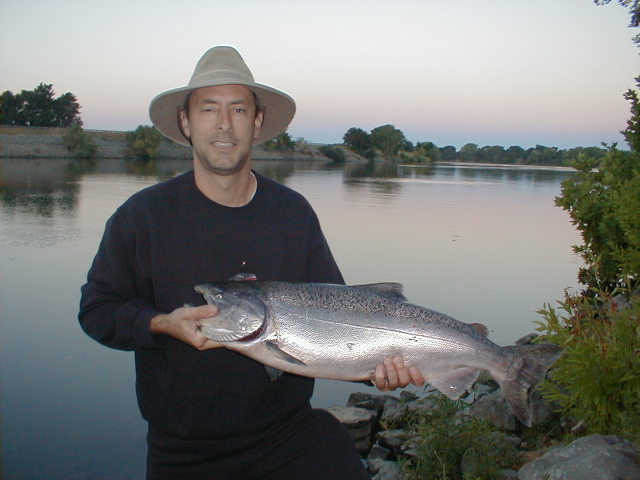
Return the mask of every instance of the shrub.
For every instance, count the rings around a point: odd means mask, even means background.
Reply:
[[[637,285],[640,265],[640,103],[637,92],[630,90],[623,95],[631,104],[631,117],[623,133],[631,151],[623,152],[612,145],[600,160],[583,154],[578,155],[572,165],[577,171],[576,176],[563,182],[561,194],[556,200],[556,204],[568,212],[575,226],[581,233],[583,244],[573,248],[587,264],[579,270],[579,280],[590,289],[612,291],[619,286],[631,290]],[[640,76],[637,80],[640,86]]]
[[[633,295],[627,299],[621,295],[614,297],[608,294],[593,296],[572,296],[565,293],[565,299],[560,305],[561,315],[548,305],[540,311],[545,320],[536,322],[541,326],[537,330],[544,333],[539,339],[565,347],[563,356],[550,373],[550,379],[542,384],[544,396],[560,405],[564,415],[585,422],[590,432],[604,434],[621,433],[636,441],[640,441],[640,323],[640,294]]]
[[[336,147],[326,145],[319,148],[319,151],[328,158],[332,160],[337,163],[342,163],[346,161],[346,156],[344,151],[337,147]]]
[[[264,149],[274,151],[290,151],[294,149],[295,144],[287,131],[281,133],[275,137],[267,141],[263,144]]]
[[[98,149],[97,145],[93,139],[84,131],[79,123],[76,123],[67,129],[63,136],[63,142],[68,151],[73,154],[75,158],[82,159],[91,159],[95,157]]]
[[[450,400],[443,395],[437,395],[436,406],[433,410],[414,412],[409,419],[409,427],[418,432],[417,456],[411,461],[404,462],[403,466],[408,478],[424,480],[461,480],[465,478],[499,479],[501,470],[516,463],[516,450],[503,433],[495,430],[488,422],[475,419],[461,420],[457,413],[460,408],[459,403]],[[463,476],[461,464],[464,458],[467,467]]]
[[[163,138],[161,133],[152,126],[145,126],[139,125],[135,131],[128,132],[125,137],[126,145],[126,155],[140,160],[150,160],[158,158],[158,149]]]

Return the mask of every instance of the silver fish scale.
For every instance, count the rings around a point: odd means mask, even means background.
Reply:
[[[317,308],[321,310],[326,317],[331,310],[342,314],[355,313],[366,316],[359,317],[356,325],[360,327],[367,326],[373,328],[390,328],[401,319],[413,320],[413,322],[401,322],[403,333],[409,327],[423,334],[426,324],[431,323],[438,328],[459,330],[462,334],[471,336],[476,341],[485,338],[474,329],[468,325],[444,314],[406,302],[401,302],[384,296],[363,286],[346,287],[341,285],[323,284],[309,284],[304,288],[299,288],[296,284],[273,282],[265,290],[263,301],[267,304],[277,302],[281,302],[289,306],[291,310],[296,308],[305,309]],[[347,319],[343,318],[339,323],[346,323]]]
[[[472,361],[489,369],[496,356],[503,358],[495,348],[493,343],[481,336],[472,328],[445,315],[411,304],[398,302],[362,288],[326,285],[314,285],[301,291],[291,284],[272,284],[265,292],[264,299],[272,328],[271,339],[286,353],[305,363],[314,376],[341,377],[345,379],[368,378],[383,357],[402,355],[408,365],[418,366],[427,376],[437,375],[457,365],[456,357],[462,366]],[[343,369],[347,359],[349,368]]]

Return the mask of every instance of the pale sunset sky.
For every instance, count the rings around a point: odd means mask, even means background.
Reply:
[[[288,133],[315,143],[340,143],[346,130],[356,126],[368,131],[380,125],[393,124],[412,141],[432,141],[438,146],[466,144],[575,147],[615,142],[626,148],[620,133],[629,117],[629,104],[622,97],[640,73],[640,50],[630,39],[638,31],[628,28],[629,13],[616,3],[597,7],[592,0],[240,0],[236,1],[200,0],[165,1],[161,0],[0,0],[0,91],[33,90],[41,82],[52,84],[57,95],[70,91],[78,97],[85,129],[131,130],[140,125],[150,125],[147,108],[151,99],[162,91],[186,85],[200,56],[213,45],[231,45],[238,49],[258,81],[289,93],[297,102],[297,113]]]

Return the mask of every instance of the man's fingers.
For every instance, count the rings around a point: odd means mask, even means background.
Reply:
[[[411,378],[409,370],[405,365],[403,359],[400,357],[394,357],[393,361],[396,373],[397,381],[396,387],[405,387],[411,382]]]
[[[422,387],[425,383],[426,381],[424,377],[421,373],[418,368],[414,367],[410,367],[409,369],[409,373],[411,378],[411,384],[412,382],[415,386]]]

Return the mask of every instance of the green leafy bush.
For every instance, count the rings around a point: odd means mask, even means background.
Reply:
[[[411,461],[404,462],[403,467],[408,479],[425,480],[501,479],[500,471],[516,463],[517,455],[516,449],[507,439],[504,433],[495,430],[488,422],[475,419],[462,420],[457,414],[461,407],[459,403],[451,400],[440,394],[436,398],[436,407],[432,410],[420,411],[410,414],[407,427],[416,431],[419,436],[417,442],[417,456]],[[464,476],[461,465],[463,458],[467,467]]]
[[[127,132],[125,139],[127,145],[126,152],[127,156],[142,160],[150,160],[158,158],[158,150],[163,138],[162,134],[152,126],[145,126],[139,125],[135,131]]]
[[[295,144],[288,132],[285,131],[279,134],[275,137],[267,141],[263,144],[264,149],[272,151],[293,151]]]
[[[568,212],[574,224],[581,234],[583,243],[573,249],[585,260],[578,277],[587,288],[582,295],[567,294],[560,304],[561,315],[549,305],[539,311],[543,318],[537,331],[543,332],[541,339],[564,347],[564,354],[554,367],[549,380],[543,383],[544,395],[558,404],[565,416],[584,421],[589,431],[603,433],[622,433],[635,440],[640,440],[640,302],[639,276],[640,262],[640,104],[637,92],[630,90],[624,95],[631,103],[631,118],[623,132],[631,152],[620,152],[614,144],[599,161],[582,154],[575,159],[576,176],[563,183],[561,195],[555,202]]]
[[[319,151],[324,155],[335,162],[342,163],[346,161],[346,156],[343,150],[337,147],[329,146],[326,145],[319,148]]]
[[[68,151],[73,154],[75,158],[84,159],[93,159],[96,155],[98,147],[94,140],[84,131],[79,123],[76,123],[69,127],[63,136],[63,142]]]
[[[633,295],[627,300],[622,294],[616,297],[606,294],[588,297],[565,294],[565,299],[560,305],[561,314],[549,306],[539,311],[546,321],[539,321],[542,341],[551,342],[564,347],[564,355],[551,372],[550,380],[543,382],[544,396],[560,405],[564,415],[585,422],[588,430],[594,433],[621,433],[640,442],[640,322],[640,295]]]
[[[640,267],[640,103],[637,92],[630,90],[623,96],[631,102],[631,117],[623,133],[631,152],[623,152],[617,149],[615,144],[609,148],[606,154],[599,160],[582,154],[578,156],[572,165],[577,171],[576,176],[563,182],[561,196],[556,198],[556,204],[568,212],[574,224],[581,234],[584,244],[573,248],[586,263],[579,273],[579,279],[588,289],[610,291],[620,287],[632,291],[638,284],[638,275]],[[640,87],[640,76],[637,80]]]

